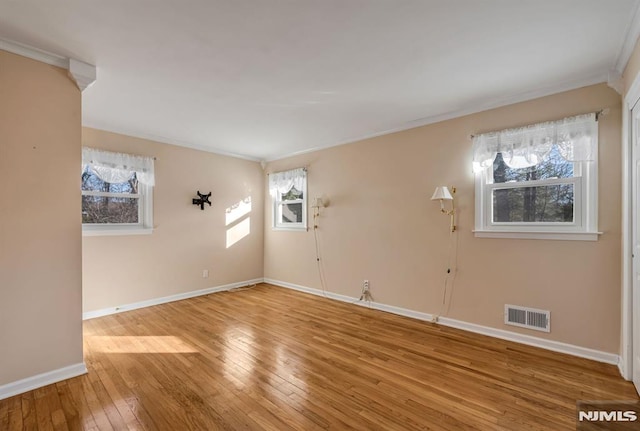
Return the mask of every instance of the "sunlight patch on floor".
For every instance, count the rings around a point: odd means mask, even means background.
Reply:
[[[255,341],[253,331],[250,327],[246,327],[239,331],[238,328],[230,328],[225,331],[225,340],[222,351],[224,367],[224,374],[226,379],[234,384],[236,388],[241,389],[255,381],[254,371],[255,361],[255,353],[254,349]]]

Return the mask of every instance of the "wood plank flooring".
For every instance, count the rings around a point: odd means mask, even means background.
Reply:
[[[0,401],[0,430],[333,430],[575,430],[575,400],[603,400],[638,399],[632,385],[621,378],[616,367],[495,339],[263,284],[253,289],[219,293],[91,320],[84,322],[85,358],[89,374]]]

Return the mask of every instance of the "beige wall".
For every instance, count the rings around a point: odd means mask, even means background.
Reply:
[[[377,302],[423,312],[440,314],[448,243],[448,218],[440,214],[438,204],[428,200],[437,185],[456,186],[459,217],[458,250],[458,271],[448,317],[473,323],[541,337],[618,354],[620,334],[620,209],[621,111],[619,95],[605,85],[601,84],[443,122],[269,163],[267,173],[308,165],[308,196],[326,195],[332,203],[321,214],[319,235],[328,291],[358,298],[363,279],[370,280],[371,292]],[[611,112],[600,119],[599,228],[604,233],[597,242],[475,238],[471,231],[474,226],[474,180],[471,168],[471,149],[470,134],[512,127],[608,108]],[[265,277],[320,289],[314,251],[313,233],[272,231],[269,203],[266,199]],[[551,310],[552,332],[548,334],[503,325],[503,308],[505,303]]]
[[[82,362],[81,285],[81,227],[78,166],[80,162],[81,134],[81,93],[64,70],[5,52],[0,50],[0,326],[0,385]]]
[[[248,161],[88,128],[84,128],[82,134],[83,145],[101,149],[156,157],[156,184],[154,192],[154,232],[150,235],[83,237],[83,272],[84,312],[91,311],[263,277],[263,172],[259,163]],[[244,217],[226,226],[226,209],[248,197],[252,199],[252,211]],[[227,232],[239,224],[250,225],[250,234],[227,248]],[[212,192],[212,206],[202,211],[190,202],[196,195],[196,189],[203,193]],[[203,269],[209,270],[209,278],[202,278]]]

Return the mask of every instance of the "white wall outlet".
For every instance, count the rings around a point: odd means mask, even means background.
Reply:
[[[202,272],[202,278],[208,278],[209,276],[209,270],[205,269]]]
[[[368,291],[369,289],[369,280],[364,280],[363,283],[363,291]]]

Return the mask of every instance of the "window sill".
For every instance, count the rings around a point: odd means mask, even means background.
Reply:
[[[272,230],[275,231],[291,231],[304,232],[308,231],[308,227],[272,227]]]
[[[153,233],[154,229],[152,228],[143,228],[137,227],[133,228],[119,227],[111,227],[87,228],[83,227],[82,236],[116,236],[139,235],[149,235]]]
[[[494,238],[517,239],[555,240],[566,240],[589,241],[597,241],[602,232],[550,232],[536,231],[538,232],[528,231],[497,231],[473,230],[475,237],[482,238]]]

